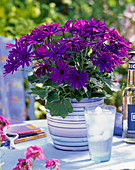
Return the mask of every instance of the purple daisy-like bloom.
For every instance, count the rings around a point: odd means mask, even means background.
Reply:
[[[109,53],[101,51],[99,52],[101,53],[97,52],[96,51],[97,57],[93,56],[94,60],[92,60],[93,64],[94,65],[98,65],[99,67],[100,72],[103,72],[104,68],[107,72],[112,71],[113,71],[113,70],[115,66],[112,62],[113,57],[113,53]]]
[[[54,36],[54,35],[59,33],[61,31],[61,27],[60,29],[59,24],[53,24],[53,26],[48,26],[45,31],[46,32],[47,32],[49,36]]]
[[[112,60],[112,62],[114,65],[119,67],[119,64],[124,64],[126,60],[121,58],[117,55],[113,55]]]
[[[72,37],[68,36],[68,38],[59,39],[59,41],[65,45],[66,45],[67,49],[67,51],[74,51],[80,53],[80,51],[81,51],[86,47],[87,43],[87,41],[83,41],[83,39],[79,37],[76,36]],[[69,55],[72,53],[68,53]]]
[[[55,72],[49,74],[49,79],[52,79],[52,82],[54,82],[58,80],[58,85],[62,83],[63,79],[66,83],[67,79],[68,75],[69,75],[69,71],[68,71],[70,67],[67,67],[68,62],[67,60],[64,64],[61,58],[59,63],[57,60],[55,62],[57,66],[57,68],[53,67],[51,67],[51,70]]]
[[[63,24],[62,31],[67,32],[69,31],[71,27],[70,28],[71,20],[72,19],[68,20],[64,25]]]
[[[5,75],[11,72],[13,73],[15,71],[22,65],[22,68],[24,68],[25,63],[28,67],[29,65],[29,63],[31,60],[30,56],[31,58],[33,54],[33,52],[31,52],[32,48],[32,46],[28,47],[27,44],[22,43],[24,42],[19,41],[18,42],[16,38],[15,40],[15,44],[14,46],[9,53],[7,61],[7,63],[4,67],[5,71],[4,69],[4,73]]]
[[[70,85],[71,83],[71,88],[74,88],[75,91],[78,87],[78,90],[80,90],[80,88],[86,87],[85,83],[89,83],[89,81],[87,81],[91,78],[87,77],[88,75],[88,73],[83,73],[87,70],[84,69],[80,71],[82,72],[78,73],[77,71],[75,66],[74,69],[70,69],[70,73],[71,73],[68,77],[68,82],[66,83]]]
[[[46,32],[45,34],[43,29],[34,28],[31,33],[31,35],[27,35],[27,42],[32,45],[35,44],[39,44],[43,43],[45,39],[48,35]]]
[[[60,59],[62,55],[66,52],[67,46],[62,44],[59,45],[57,42],[55,45],[51,44],[51,48],[47,51],[46,50],[45,56],[50,58],[48,60],[49,62],[52,58],[52,62],[57,61],[55,60],[59,60],[59,57]]]
[[[59,33],[61,30],[60,26],[59,28],[59,24],[60,23],[56,24],[51,23],[50,25],[47,23],[44,25],[38,27],[41,28],[45,31],[43,32],[49,36],[54,36],[54,35]]]
[[[33,56],[33,52],[31,52],[32,48],[32,46],[29,47],[25,44],[20,44],[19,42],[19,47],[17,47],[18,55],[17,56],[19,59],[23,69],[26,63],[27,66],[29,66],[29,62],[31,62],[31,57]]]
[[[15,58],[19,60],[20,64],[20,66],[21,64],[23,69],[25,64],[28,66],[29,66],[29,63],[31,60],[32,55],[33,57],[32,46],[27,46],[29,45],[22,42],[16,40],[18,39],[15,39],[16,43],[15,44],[15,48],[12,49],[9,53],[9,57],[7,58],[12,59],[14,59]]]
[[[46,46],[42,45],[41,44],[40,48],[36,47],[36,50],[34,52],[35,55],[33,56],[34,60],[37,60],[42,59],[46,57],[45,53],[46,51]]]
[[[113,54],[112,61],[114,65],[119,66],[119,64],[124,64],[124,63],[126,60],[120,57],[123,56],[124,52],[122,47],[122,49],[118,48],[118,46],[112,45],[111,47],[107,45],[106,46],[107,49],[105,50],[112,53],[113,51]],[[125,57],[127,55],[126,53]]]
[[[71,29],[70,30],[71,34],[77,35],[81,36],[85,31],[85,26],[87,25],[88,21],[80,19],[79,20],[75,20],[75,23],[73,23]]]
[[[37,70],[35,72],[36,76],[39,77],[42,75],[43,77],[46,73],[47,71],[49,73],[50,72],[52,67],[48,66],[48,64],[44,59],[44,63],[42,62],[35,63],[35,67],[34,65],[33,68],[37,68]]]
[[[12,73],[12,75],[14,71],[17,71],[18,67],[19,69],[20,63],[18,59],[11,59],[13,60],[7,59],[6,62],[7,62],[5,66],[4,64],[4,75],[8,75],[6,74]]]
[[[114,28],[113,30],[111,30],[109,31],[107,39],[110,41],[110,46],[116,46],[117,48],[122,49],[125,51],[125,52],[124,56],[126,54],[126,55],[128,58],[128,55],[126,53],[127,52],[127,49],[132,50],[129,46],[131,43],[131,42],[124,40],[124,36],[121,36],[121,38],[115,30]]]
[[[90,34],[92,30],[93,34],[107,31],[108,29],[106,26],[105,20],[106,20],[105,18],[104,23],[102,23],[99,18],[97,21],[92,20],[94,19],[92,17],[88,22],[88,26],[87,27],[86,32],[90,32]]]
[[[84,41],[80,41],[75,45],[73,45],[72,50],[79,53],[80,51],[84,50],[87,45],[87,41],[83,42]]]

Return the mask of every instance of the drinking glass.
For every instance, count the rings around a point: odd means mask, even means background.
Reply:
[[[90,159],[96,162],[102,162],[109,161],[111,157],[112,143],[113,134],[114,130],[114,124],[115,120],[116,108],[115,106],[105,105],[106,106],[98,107],[86,107],[85,110],[85,116],[87,131],[88,143],[89,149]]]

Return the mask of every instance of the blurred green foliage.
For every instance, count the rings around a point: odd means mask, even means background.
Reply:
[[[44,0],[0,0],[0,35],[7,37],[13,38],[28,34],[34,28],[45,23],[45,22],[50,23],[52,22],[64,24],[69,18],[74,22],[75,19],[80,19],[80,18],[88,20],[91,18],[97,19],[100,18],[103,22],[106,16],[106,22],[108,26],[112,28],[116,28],[120,34],[125,28],[121,26],[121,20],[125,17],[123,13],[126,8],[129,4],[135,5],[135,1],[133,0],[82,0]],[[121,107],[122,103],[122,91],[113,95],[110,99],[105,100],[106,103],[114,103],[117,107],[117,108]],[[127,68],[126,66],[121,66],[115,70],[116,75],[122,75],[122,78],[118,80],[126,85]],[[36,118],[40,118],[39,113],[39,107],[43,108],[35,102],[35,107],[38,113]],[[125,38],[129,39],[127,38],[129,37],[125,35]]]
[[[24,35],[29,33],[33,28],[46,22],[51,23],[51,22],[58,23],[58,22],[62,24],[66,21],[71,18],[73,21],[80,18],[85,19],[90,19],[92,16],[95,20],[99,18],[103,21],[106,16],[106,21],[108,26],[110,26],[114,27],[119,30],[120,28],[120,24],[119,20],[121,19],[123,12],[126,6],[127,5],[131,3],[135,3],[134,0],[124,0],[126,1],[120,0],[75,0],[32,0],[1,0],[0,3],[0,35],[1,35],[12,38],[20,35]]]

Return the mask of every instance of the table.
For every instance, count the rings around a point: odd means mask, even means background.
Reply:
[[[105,170],[116,169],[135,169],[135,145],[133,144],[129,144],[123,143],[122,139],[118,136],[114,136],[113,139],[112,154],[110,162],[98,163],[97,164],[91,161],[89,155],[88,151],[64,151],[54,148],[51,138],[48,131],[47,124],[46,120],[34,120],[32,121],[26,121],[36,126],[42,128],[46,131],[47,135],[47,137],[30,141],[16,144],[16,149],[12,150],[8,149],[8,147],[2,147],[1,152],[2,156],[1,161],[1,162],[5,163],[2,165],[2,170],[11,170],[15,167],[17,162],[18,162],[18,158],[25,158],[24,153],[25,152],[27,147],[37,144],[43,148],[43,154],[44,152],[46,158],[48,159],[53,158],[59,159],[61,164],[59,168],[60,168],[60,170]],[[34,164],[34,170],[41,170],[45,169],[45,165],[44,160],[36,160]]]

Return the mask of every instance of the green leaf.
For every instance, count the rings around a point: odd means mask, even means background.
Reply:
[[[46,103],[45,108],[49,109],[50,111],[51,116],[62,116],[60,117],[65,118],[68,114],[73,112],[73,108],[69,98],[65,98],[67,99],[61,99],[57,101],[49,102],[47,100],[47,105]]]
[[[50,93],[50,88],[46,87],[42,87],[42,88],[36,86],[35,88],[31,88],[32,92],[28,92],[28,94],[34,94],[39,95],[40,98],[43,99],[48,96],[49,91]]]
[[[79,92],[81,95],[82,97],[85,93],[85,92],[83,88],[82,87],[79,91]]]
[[[54,87],[58,86],[58,83],[56,82],[50,82],[53,80],[49,79],[45,81],[43,85],[44,86],[50,86]]]
[[[43,76],[37,77],[34,73],[33,75],[29,75],[28,78],[28,80],[31,84],[36,83],[44,83],[46,78],[47,78],[47,76]]]
[[[87,91],[87,93],[86,93],[89,100],[91,97],[91,89],[90,87]]]
[[[56,91],[52,91],[48,94],[47,101],[49,102],[58,101],[60,99],[58,93]]]
[[[80,93],[77,93],[75,97],[78,102],[79,102],[83,99],[83,95],[82,97]]]

